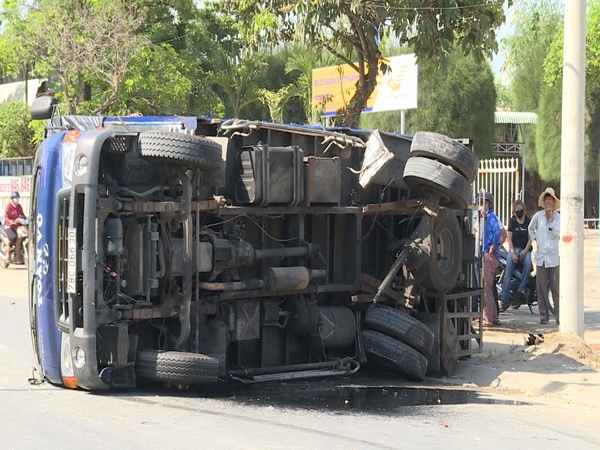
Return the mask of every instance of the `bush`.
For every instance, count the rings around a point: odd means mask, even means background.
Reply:
[[[35,150],[34,142],[34,131],[30,126],[30,110],[28,106],[21,101],[14,101],[0,105],[0,158],[32,156]]]

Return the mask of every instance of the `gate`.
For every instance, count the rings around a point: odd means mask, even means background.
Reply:
[[[473,185],[473,191],[478,192],[482,188],[494,196],[494,210],[502,224],[507,227],[512,211],[512,203],[519,198],[521,193],[520,178],[520,162],[518,158],[498,158],[492,159],[480,160],[479,166],[478,175]]]

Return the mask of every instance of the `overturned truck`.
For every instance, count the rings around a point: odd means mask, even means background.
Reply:
[[[479,350],[481,330],[471,328],[471,299],[481,292],[470,285],[474,248],[468,205],[479,161],[464,144],[435,133],[419,132],[414,137],[370,131],[235,120],[221,121],[190,117],[126,117],[60,116],[53,97],[38,97],[32,108],[33,119],[46,119],[46,135],[36,154],[32,193],[30,267],[30,314],[34,351],[44,378],[54,384],[90,390],[135,386],[146,380],[178,386],[215,383],[221,380],[265,381],[355,373],[363,364],[419,381],[429,373],[452,372],[458,359]]]

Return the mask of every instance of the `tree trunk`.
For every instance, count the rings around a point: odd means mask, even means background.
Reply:
[[[336,119],[336,124],[347,127],[353,128],[357,127],[362,110],[366,105],[369,98],[377,86],[377,78],[379,71],[379,61],[381,53],[376,42],[375,27],[370,27],[366,29],[362,26],[360,17],[349,14],[358,41],[360,45],[355,47],[359,57],[358,71],[359,75],[359,79],[356,85],[356,91],[348,106],[340,118],[341,120]]]
[[[375,89],[377,82],[377,64],[375,64],[375,69],[369,69],[369,73],[365,76],[361,75],[357,84],[357,89],[355,94],[343,115],[340,125],[345,127],[356,128],[358,124],[362,110],[366,105],[368,99]]]

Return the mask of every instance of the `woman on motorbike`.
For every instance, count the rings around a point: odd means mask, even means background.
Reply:
[[[522,200],[516,200],[513,205],[513,215],[509,221],[508,228],[507,239],[509,250],[506,260],[506,269],[504,274],[500,310],[498,311],[503,312],[507,310],[510,304],[510,296],[511,280],[518,262],[523,262],[522,278],[518,288],[518,295],[527,295],[526,288],[532,268],[531,252],[532,240],[528,231],[528,227],[532,218],[525,215],[525,207]]]
[[[25,215],[22,207],[20,204],[20,195],[18,191],[13,191],[11,194],[11,199],[5,209],[4,220],[4,225],[6,234],[10,242],[6,249],[6,261],[10,261],[10,256],[13,244],[15,247],[15,264],[24,264],[23,258],[21,252],[22,238],[18,235],[17,230],[20,225],[16,219]]]

